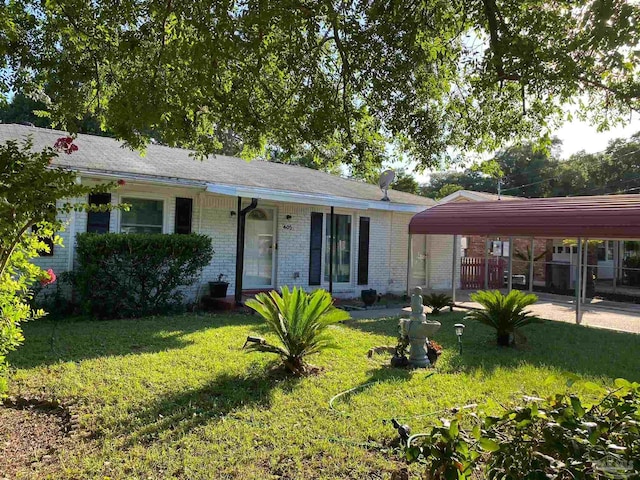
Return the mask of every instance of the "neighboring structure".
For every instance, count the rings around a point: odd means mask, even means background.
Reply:
[[[80,134],[76,140],[79,150],[71,155],[60,155],[54,164],[76,171],[82,183],[124,180],[126,184],[110,194],[72,200],[77,202],[131,204],[130,212],[92,213],[72,213],[65,218],[69,226],[61,233],[65,248],[55,247],[51,256],[39,259],[39,265],[59,271],[73,269],[75,234],[82,232],[114,232],[203,233],[211,237],[215,254],[211,263],[202,273],[201,286],[223,274],[230,283],[230,294],[235,291],[239,271],[242,278],[242,290],[255,291],[296,284],[305,288],[331,288],[336,295],[350,297],[359,296],[362,289],[374,288],[380,292],[406,293],[407,289],[408,243],[408,225],[413,215],[435,204],[432,199],[391,190],[389,202],[381,201],[382,193],[377,186],[335,176],[307,168],[257,160],[248,162],[238,158],[218,156],[198,161],[186,150],[150,144],[144,156],[121,146],[120,142],[110,138]],[[27,126],[0,124],[0,141],[32,137],[35,150],[51,146],[64,132]],[[450,265],[441,282],[443,287],[450,287]],[[434,249],[451,252],[450,239],[443,245],[433,245]],[[241,231],[242,219],[245,227],[244,242],[238,242]],[[194,286],[191,298],[205,291]],[[331,213],[334,218],[333,239],[331,235]],[[333,263],[329,262],[333,243]],[[245,250],[241,258],[236,254]]]
[[[450,203],[457,203],[469,201],[475,202],[480,201],[518,200],[522,199],[521,197],[517,197],[504,195],[499,195],[491,193],[468,190],[459,190],[443,198],[438,201],[439,204]]]

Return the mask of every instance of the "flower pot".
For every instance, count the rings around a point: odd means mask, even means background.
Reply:
[[[374,289],[368,289],[366,290],[362,290],[361,293],[361,298],[366,307],[370,306],[374,304],[377,298],[377,291]]]
[[[213,281],[209,283],[210,295],[212,298],[223,298],[227,296],[227,291],[229,284],[228,282],[220,281]]]

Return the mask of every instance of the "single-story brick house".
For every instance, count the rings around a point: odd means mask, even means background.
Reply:
[[[79,150],[71,155],[59,155],[54,164],[77,171],[80,183],[124,180],[125,184],[114,192],[76,201],[96,203],[131,204],[130,212],[93,213],[77,212],[66,216],[67,228],[61,234],[65,248],[55,247],[52,255],[38,259],[40,265],[58,272],[73,269],[75,234],[83,232],[119,232],[202,233],[211,237],[215,254],[211,263],[203,271],[200,284],[192,287],[192,299],[206,291],[201,286],[223,274],[230,283],[229,292],[234,293],[237,282],[236,269],[241,266],[241,291],[262,290],[287,285],[308,288],[331,288],[337,296],[357,297],[363,289],[373,288],[382,293],[405,293],[410,285],[408,224],[414,214],[436,204],[431,199],[398,191],[389,190],[390,201],[382,201],[383,194],[377,186],[328,174],[313,169],[258,160],[250,161],[220,155],[200,161],[193,158],[188,150],[151,144],[143,157],[112,138],[80,134],[76,140]],[[428,240],[427,235],[414,239],[432,260],[423,266],[422,278],[431,280],[427,288],[450,288],[452,237],[436,236]],[[50,146],[65,132],[21,125],[0,124],[0,141],[32,137],[35,150]],[[335,215],[333,281],[329,279],[330,216],[333,209]],[[245,217],[245,236],[242,245],[238,234],[241,217]],[[236,253],[244,249],[243,262]]]

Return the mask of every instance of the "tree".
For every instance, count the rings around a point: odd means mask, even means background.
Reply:
[[[418,195],[420,190],[420,186],[414,177],[409,173],[403,170],[396,170],[397,177],[395,181],[392,186],[393,190],[401,191]]]
[[[461,185],[453,184],[445,184],[437,193],[434,198],[437,200],[439,200],[448,196],[456,192],[457,191],[464,190],[464,189]]]
[[[55,281],[55,273],[51,270],[46,272],[30,262],[38,253],[49,249],[43,238],[53,239],[53,244],[61,244],[60,238],[55,236],[55,232],[62,230],[64,226],[56,215],[76,209],[90,209],[88,205],[71,203],[68,199],[85,196],[90,193],[106,191],[115,185],[109,184],[90,187],[78,184],[75,172],[50,166],[59,151],[69,154],[78,149],[71,137],[62,137],[56,143],[56,148],[47,148],[41,152],[33,152],[31,140],[20,143],[11,140],[0,146],[0,398],[6,391],[6,375],[7,371],[6,354],[20,345],[23,340],[20,324],[27,320],[44,316],[43,310],[32,310],[29,303],[32,294],[30,287],[39,280],[44,284]]]
[[[17,91],[44,100],[55,124],[74,131],[87,113],[96,116],[102,128],[140,148],[158,131],[166,144],[195,148],[200,155],[222,150],[221,132],[232,132],[242,140],[244,156],[253,156],[271,144],[294,156],[309,150],[319,157],[334,152],[357,172],[360,164],[381,165],[390,139],[425,167],[437,165],[448,149],[494,151],[501,143],[541,135],[542,143],[548,145],[550,128],[563,119],[562,105],[579,98],[578,111],[605,129],[628,116],[630,110],[640,108],[640,85],[636,47],[640,42],[640,5],[630,0],[570,0],[558,4],[539,0],[498,0],[402,2],[314,0],[177,1],[130,0],[93,2],[13,0],[0,4],[0,92]]]
[[[437,172],[431,175],[429,183],[421,187],[421,194],[428,197],[437,199],[442,198],[447,195],[461,189],[486,192],[495,192],[497,185],[495,181],[478,171],[468,169],[462,172],[453,171],[451,172]],[[454,189],[453,186],[460,187]]]

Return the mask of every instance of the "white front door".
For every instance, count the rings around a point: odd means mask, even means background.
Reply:
[[[273,209],[265,208],[257,208],[247,214],[245,231],[244,252],[243,289],[250,289],[270,288],[274,286],[275,258],[275,213]]]

